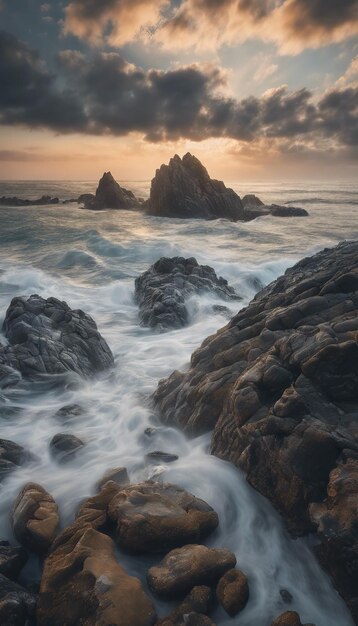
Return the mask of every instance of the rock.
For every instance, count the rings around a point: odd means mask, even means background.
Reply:
[[[148,570],[147,579],[150,589],[161,598],[174,598],[179,597],[190,591],[194,587],[198,585],[214,585],[223,575],[227,571],[235,566],[236,562],[235,556],[229,551],[225,549],[209,548],[203,545],[192,544],[170,551],[159,564],[152,567]]]
[[[50,449],[52,454],[56,457],[59,462],[66,462],[70,460],[75,456],[79,449],[85,445],[83,441],[77,437],[73,435],[64,433],[57,433],[52,439],[50,443]]]
[[[127,469],[124,467],[119,467],[117,468],[112,468],[106,471],[102,478],[97,484],[97,489],[100,490],[107,482],[112,481],[118,485],[123,486],[128,485],[130,482]]]
[[[284,589],[280,589],[280,595],[282,599],[286,604],[290,604],[293,600],[293,596],[292,595],[288,590]]]
[[[181,159],[177,154],[170,160],[169,165],[162,165],[151,182],[151,187],[149,200],[145,204],[147,212],[151,215],[176,218],[190,218],[215,219],[224,218],[234,221],[243,219],[243,208],[240,198],[232,189],[226,188],[223,182],[211,179],[207,171],[197,158],[188,153]]]
[[[278,217],[288,217],[309,216],[308,212],[304,209],[297,207],[284,206],[275,204],[270,205],[266,205],[256,196],[252,194],[249,194],[243,197],[242,202],[244,209],[244,219],[248,221],[264,215],[270,215]]]
[[[36,609],[36,600],[35,596],[19,585],[0,574],[0,622],[1,626],[27,626],[33,621],[29,622],[35,615]]]
[[[244,609],[249,599],[249,588],[246,576],[241,570],[235,569],[231,569],[224,574],[217,585],[216,594],[219,601],[229,616],[232,617],[236,616],[238,613]]]
[[[22,466],[25,462],[31,459],[31,455],[21,446],[9,440],[0,439],[0,481],[9,473],[14,470],[18,467]]]
[[[139,580],[129,575],[115,558],[115,547],[112,540],[100,531],[106,524],[106,513],[109,502],[119,488],[112,482],[107,484],[98,495],[87,500],[80,509],[74,522],[56,538],[50,554],[45,561],[39,596],[37,616],[37,626],[76,626],[80,625],[89,626],[152,626],[157,619],[152,602],[144,591]]]
[[[139,306],[140,320],[142,325],[162,329],[184,327],[188,322],[188,311],[184,300],[195,294],[207,292],[212,293],[226,300],[236,300],[240,299],[233,288],[229,286],[225,279],[217,276],[212,267],[199,265],[195,258],[188,258],[176,257],[170,258],[162,257],[144,273],[135,280],[135,298]]]
[[[211,620],[207,621],[204,620],[205,616],[209,615],[213,606],[213,596],[211,588],[207,586],[195,586],[190,592],[179,606],[166,617],[158,621],[156,626],[183,626],[189,623],[196,624],[199,626],[206,626],[212,624]],[[191,621],[188,622],[188,615]],[[196,621],[192,621],[195,617]]]
[[[297,612],[289,611],[287,611],[281,615],[272,622],[271,626],[303,626],[300,620],[299,616]]]
[[[116,539],[119,546],[132,553],[163,552],[190,542],[200,541],[218,526],[218,517],[216,513],[207,503],[175,485],[148,481],[119,490],[110,503],[108,511],[110,518],[116,525]]]
[[[318,551],[320,560],[331,575],[337,588],[358,620],[358,603],[356,593],[352,586],[357,570],[357,538],[354,529],[353,492],[357,474],[358,450],[355,422],[358,406],[358,324],[357,320],[358,286],[358,242],[345,242],[301,261],[264,289],[222,329],[207,339],[192,356],[190,369],[185,374],[177,371],[160,383],[153,399],[163,422],[180,427],[191,436],[213,430],[211,452],[243,469],[250,483],[270,500],[285,519],[289,529],[295,536],[317,530],[321,541]]]
[[[84,198],[85,208],[94,210],[113,209],[130,209],[138,207],[139,203],[132,192],[120,186],[115,180],[110,172],[105,172],[99,182],[96,192],[95,197]]]
[[[78,201],[79,204],[83,204],[85,205],[90,203],[94,201],[95,199],[95,195],[91,193],[84,193],[79,196],[77,201]]]
[[[55,417],[59,418],[62,421],[69,421],[72,417],[77,417],[84,414],[84,410],[80,405],[76,404],[69,404],[71,405],[66,405],[62,407],[56,412]]]
[[[51,204],[55,205],[59,204],[59,198],[56,197],[52,198],[51,196],[43,195],[41,198],[33,200],[26,199],[22,199],[15,197],[0,197],[0,205],[9,206],[21,207],[22,206],[32,206],[51,205]]]
[[[12,580],[16,581],[21,571],[28,559],[26,551],[21,547],[14,547],[10,545],[8,541],[0,540],[0,574]]]
[[[175,461],[179,458],[176,454],[167,453],[159,451],[154,451],[147,454],[146,455],[146,460],[150,462],[156,462],[171,463]]]
[[[46,553],[49,549],[55,538],[59,523],[58,507],[51,495],[40,485],[33,483],[27,483],[22,489],[14,503],[11,516],[12,528],[16,539],[27,549],[41,554]]]
[[[98,331],[94,320],[81,310],[72,310],[66,303],[53,298],[44,299],[36,294],[29,297],[14,297],[8,309],[3,326],[3,331],[8,341],[8,345],[0,348],[0,369],[2,364],[19,372],[23,375],[31,378],[45,374],[64,374],[71,371],[83,376],[90,376],[114,365],[113,356],[107,344]]]

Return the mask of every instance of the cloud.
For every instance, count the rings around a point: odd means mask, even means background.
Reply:
[[[64,34],[70,33],[87,40],[94,44],[100,43],[105,38],[112,46],[120,46],[135,39],[141,31],[145,31],[156,26],[162,15],[162,11],[168,4],[168,0],[72,0],[65,9]]]
[[[349,65],[344,73],[336,82],[336,87],[344,87],[348,85],[357,86],[358,82],[358,55],[356,55],[351,61]]]
[[[86,123],[86,119],[82,106],[70,89],[60,90],[56,87],[55,79],[48,71],[37,53],[12,35],[0,30],[0,123],[5,124],[24,124],[28,126],[41,126],[50,128],[57,131],[69,132],[77,130],[84,130]]]
[[[98,52],[88,55],[72,50],[63,51],[58,56],[59,81],[50,74],[36,52],[10,35],[0,32],[0,83],[2,87],[0,94],[0,123],[5,124],[18,124],[48,128],[58,132],[75,132],[97,135],[125,136],[134,132],[149,142],[167,142],[182,139],[197,141],[214,138],[243,142],[247,145],[261,142],[321,145],[323,140],[325,151],[331,146],[344,146],[350,149],[358,143],[357,119],[358,115],[358,89],[351,86],[332,89],[316,101],[310,91],[305,88],[290,92],[286,86],[268,90],[260,97],[250,97],[240,100],[227,96],[227,76],[223,70],[211,64],[197,64],[166,70],[151,69],[146,71],[125,61],[117,52]],[[72,92],[68,85],[76,85],[76,97]]]
[[[224,44],[234,44],[249,38],[256,38],[275,43],[281,53],[295,54],[309,47],[314,48],[334,42],[342,41],[358,32],[358,0],[256,0],[252,2],[248,0],[183,0],[172,17],[164,22],[156,35],[157,39],[169,47],[189,46],[214,48]]]
[[[278,70],[278,65],[265,60],[263,60],[258,66],[253,76],[253,80],[260,83],[262,82],[274,74]]]

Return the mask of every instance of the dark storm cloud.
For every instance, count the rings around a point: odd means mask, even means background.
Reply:
[[[61,91],[56,88],[55,79],[48,71],[36,52],[7,32],[0,31],[0,121],[4,124],[25,124],[31,126],[44,126],[60,131],[71,131],[85,129],[85,118],[82,108],[70,90]]]
[[[181,139],[201,140],[213,137],[220,137],[252,142],[263,139],[292,140],[299,138],[303,140],[330,139],[349,147],[358,143],[357,123],[358,91],[354,87],[328,92],[317,104],[307,89],[290,92],[284,87],[267,92],[261,97],[251,97],[240,100],[223,95],[226,84],[225,73],[211,65],[193,65],[164,71],[152,70],[145,71],[127,62],[117,53],[98,53],[88,56],[73,50],[62,51],[58,58],[59,75],[57,79],[49,73],[36,52],[6,33],[0,33],[0,77],[2,88],[0,95],[0,121],[4,124],[23,124],[48,128],[64,132],[73,131],[94,134],[126,135],[131,132],[138,132],[151,142]],[[60,91],[58,84],[64,85]]]

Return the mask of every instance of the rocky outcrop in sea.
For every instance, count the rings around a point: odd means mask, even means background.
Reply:
[[[358,451],[356,420],[358,405],[358,242],[345,242],[301,261],[264,289],[222,329],[207,339],[192,356],[188,372],[174,372],[168,379],[160,381],[154,401],[162,421],[182,428],[190,436],[213,430],[211,452],[245,470],[249,482],[270,500],[285,519],[289,530],[295,535],[315,532],[320,540],[315,553],[358,620],[358,598],[355,583],[358,573],[357,514]]]
[[[88,194],[84,199],[84,205],[86,209],[96,210],[111,209],[129,209],[138,208],[139,202],[131,191],[120,186],[115,180],[110,172],[105,172],[99,182],[95,195]]]

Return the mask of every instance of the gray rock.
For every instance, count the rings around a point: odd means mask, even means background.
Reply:
[[[7,474],[14,470],[23,465],[26,461],[31,460],[31,455],[21,446],[9,440],[0,439],[0,480],[4,478]]]
[[[51,198],[53,197],[44,195],[40,198],[33,200],[23,199],[16,197],[0,197],[0,205],[9,206],[21,207],[22,206],[32,206],[51,205],[56,205],[60,202],[58,197]]]
[[[90,376],[114,365],[113,356],[107,344],[98,331],[96,324],[92,318],[81,310],[72,310],[66,303],[53,298],[44,299],[36,294],[29,297],[15,297],[8,308],[3,326],[3,331],[8,341],[8,345],[0,348],[0,371],[2,366],[21,372],[23,376],[33,378],[39,375],[48,374],[64,374],[71,371],[83,376]]]
[[[239,196],[231,189],[226,187],[222,181],[211,179],[207,171],[197,158],[188,153],[181,159],[177,154],[170,160],[169,165],[161,165],[152,181],[149,200],[145,204],[147,212],[151,215],[165,217],[215,219],[224,218],[234,221],[243,219],[243,207]]]
[[[84,198],[84,202],[85,208],[94,210],[113,209],[132,209],[138,207],[139,203],[132,192],[120,186],[115,180],[110,172],[105,172],[100,180],[94,197]]]
[[[0,540],[0,574],[12,580],[16,581],[21,571],[28,559],[27,554],[23,547],[15,547],[10,545],[8,541]]]
[[[244,209],[244,217],[245,221],[250,221],[258,217],[266,215],[270,215],[278,217],[290,217],[309,216],[308,212],[302,208],[276,204],[266,205],[256,196],[252,194],[249,194],[243,197],[242,202]]]
[[[188,258],[176,257],[170,258],[162,257],[143,274],[135,280],[135,298],[139,305],[141,324],[162,330],[170,328],[179,328],[188,324],[188,312],[185,300],[192,295],[205,292],[213,293],[226,300],[236,300],[240,299],[233,288],[229,286],[225,279],[217,276],[212,267],[199,265],[195,258]]]
[[[83,441],[77,437],[73,435],[64,433],[57,433],[52,439],[50,443],[50,448],[51,452],[54,456],[59,462],[66,462],[72,459],[83,446],[85,445]]]
[[[34,618],[36,610],[36,600],[35,596],[19,585],[0,574],[0,622],[1,626],[27,626],[29,623],[29,619]]]
[[[358,242],[345,242],[301,261],[264,289],[222,329],[207,339],[192,356],[190,369],[187,373],[175,372],[166,380],[160,381],[154,400],[163,422],[181,427],[189,434],[197,434],[212,430],[212,452],[243,469],[249,482],[269,499],[284,517],[291,532],[298,535],[316,530],[321,541],[316,551],[322,564],[329,572],[336,586],[354,613],[358,608],[357,590],[353,582],[357,574],[358,555],[354,493],[358,479],[358,445],[356,431],[356,417],[358,409],[358,324],[357,317],[358,295]]]

